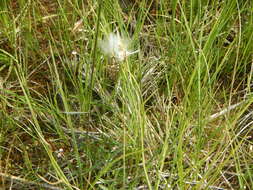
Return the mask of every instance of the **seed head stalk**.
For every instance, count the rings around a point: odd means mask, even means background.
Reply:
[[[99,4],[98,7],[98,14],[96,26],[96,30],[94,46],[93,50],[92,59],[91,73],[90,78],[90,82],[88,88],[88,105],[89,119],[90,117],[90,110],[91,106],[90,104],[92,95],[93,79],[94,73],[96,62],[96,58],[97,46],[99,30],[100,21],[101,13],[101,9],[103,1],[104,0],[101,0],[97,3]]]

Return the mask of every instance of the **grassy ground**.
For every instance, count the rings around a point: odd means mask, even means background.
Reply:
[[[252,109],[253,39],[253,1],[226,0],[218,1],[203,0],[179,1],[137,1],[123,0],[119,1],[37,0],[1,0],[0,6],[0,188],[6,189],[175,189],[253,189],[253,113]],[[98,45],[111,32],[118,32],[131,39],[130,50],[140,50],[121,62],[104,55]]]

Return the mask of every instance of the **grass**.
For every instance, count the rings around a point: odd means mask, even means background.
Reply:
[[[4,189],[98,189],[247,189],[253,189],[252,96],[253,5],[251,1],[224,0],[220,1],[133,1],[129,0],[113,1],[43,1],[5,0],[0,2],[0,159],[0,187]],[[121,62],[103,55],[98,42],[112,32],[118,32],[131,39],[131,50],[141,50]]]

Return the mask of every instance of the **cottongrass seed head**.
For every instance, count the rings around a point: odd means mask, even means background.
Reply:
[[[129,51],[128,48],[130,41],[129,39],[123,38],[120,36],[118,32],[116,33],[118,34],[111,33],[103,40],[100,43],[100,47],[103,53],[108,56],[112,58],[114,58],[118,61],[122,61],[126,59],[128,56],[138,52],[140,50],[133,51]]]

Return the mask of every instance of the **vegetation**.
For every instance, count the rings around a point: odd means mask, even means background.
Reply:
[[[95,1],[69,0],[54,1],[45,0],[0,0],[0,7],[0,187],[6,189],[171,189],[253,189],[253,114],[252,110],[253,38],[253,1],[225,0],[218,1],[204,0],[178,1],[114,0]],[[101,48],[101,42],[113,33],[119,35],[124,39],[130,39],[129,51],[139,51],[119,60],[103,52],[105,45]]]

